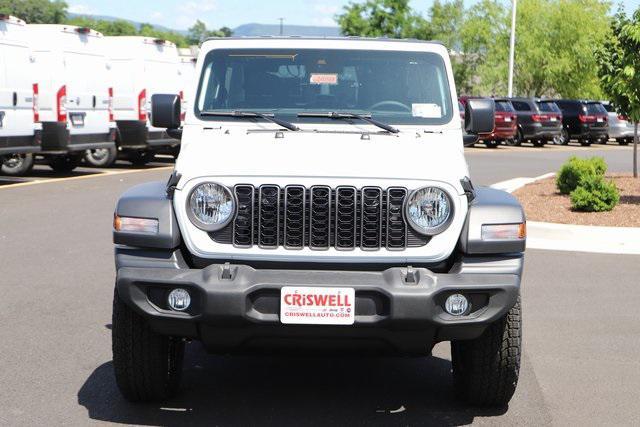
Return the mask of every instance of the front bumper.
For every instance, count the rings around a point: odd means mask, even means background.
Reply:
[[[366,349],[405,354],[427,354],[436,342],[457,339],[472,339],[480,336],[487,326],[501,317],[515,304],[519,292],[523,258],[521,254],[500,258],[480,257],[458,261],[448,273],[435,273],[425,268],[416,268],[416,282],[407,281],[407,267],[391,267],[383,271],[298,270],[274,268],[259,269],[243,264],[231,264],[227,270],[223,264],[214,264],[202,269],[189,269],[181,259],[179,250],[171,254],[155,251],[142,254],[138,251],[119,247],[116,251],[117,279],[116,284],[119,296],[132,308],[145,318],[158,333],[201,340],[209,351],[219,353],[240,352],[259,349],[287,348],[346,349],[361,351]],[[351,287],[355,289],[355,324],[350,326],[287,325],[279,323],[280,289],[284,286]],[[458,317],[449,316],[443,309],[444,300],[452,293],[463,293],[471,300],[471,309],[467,315]],[[193,302],[187,313],[171,311],[166,305],[167,293],[177,287],[188,289]]]

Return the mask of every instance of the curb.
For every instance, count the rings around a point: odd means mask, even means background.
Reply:
[[[594,226],[527,221],[527,240],[526,245],[528,249],[536,249],[609,254],[627,254],[640,255],[640,227],[616,227]],[[549,173],[533,178],[516,178],[491,185],[491,187],[511,193],[528,184],[554,176],[556,173]]]

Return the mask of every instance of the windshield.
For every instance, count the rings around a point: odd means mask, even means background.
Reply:
[[[366,115],[386,123],[438,125],[448,123],[453,116],[453,106],[443,57],[435,53],[390,51],[303,49],[299,50],[253,49],[222,49],[209,52],[205,59],[194,112],[204,120],[236,120],[236,117],[227,117],[200,115],[203,111],[216,112],[237,110],[266,112],[284,116],[287,120],[303,122],[323,122],[331,119],[319,117],[297,117],[298,113],[335,112],[351,112]]]

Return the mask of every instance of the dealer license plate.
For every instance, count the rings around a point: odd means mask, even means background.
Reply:
[[[353,288],[322,287],[304,287],[286,286],[281,289],[280,319],[283,324],[342,325],[352,325],[355,320],[355,292]]]
[[[597,118],[597,121],[598,123],[602,123],[604,121],[603,118]]]
[[[550,120],[552,122],[556,122],[557,120],[557,118],[555,117],[551,117]]]
[[[509,117],[505,117],[504,120],[506,122],[511,122],[511,118]]]
[[[80,127],[84,126],[84,114],[80,113],[71,113],[69,114],[71,122],[73,126]]]

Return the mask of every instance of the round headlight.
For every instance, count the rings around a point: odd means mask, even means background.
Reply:
[[[442,232],[447,227],[452,216],[452,202],[447,193],[442,189],[435,187],[426,187],[413,191],[409,197],[406,206],[406,216],[409,223],[417,232],[427,235],[433,235]]]
[[[187,213],[192,223],[202,230],[209,231],[219,230],[227,225],[233,217],[235,206],[234,198],[228,188],[216,183],[203,183],[196,186],[191,192],[188,198],[187,205]]]

